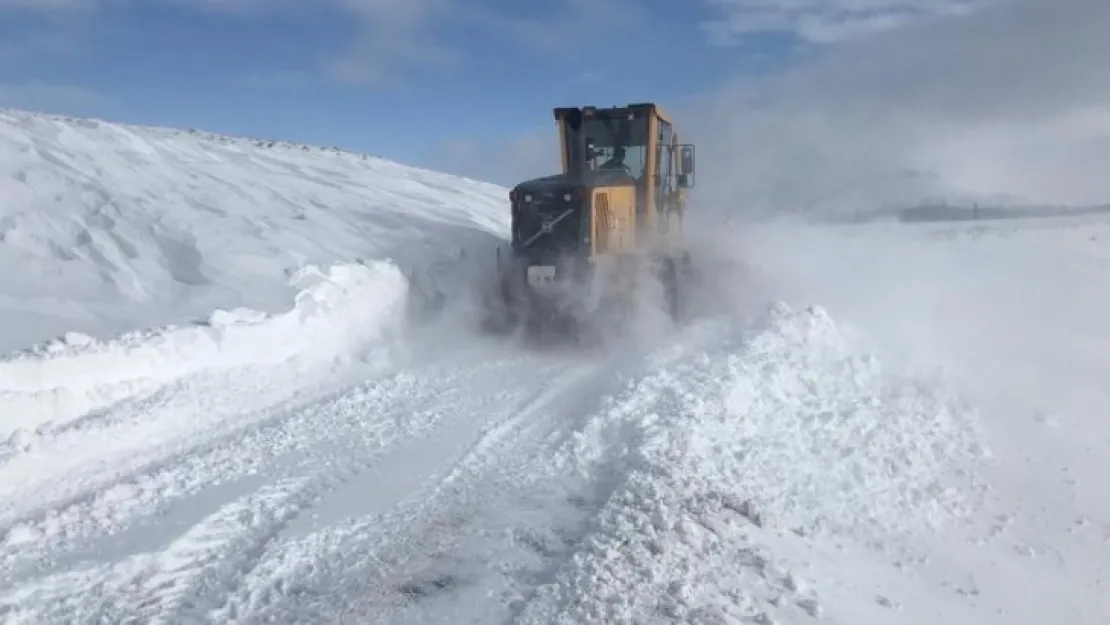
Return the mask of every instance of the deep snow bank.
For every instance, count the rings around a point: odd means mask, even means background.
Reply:
[[[1100,420],[1110,404],[1104,381],[1110,358],[1106,319],[1109,314],[1110,218],[1093,216],[1035,220],[990,221],[908,226],[899,224],[836,228],[787,222],[763,225],[744,234],[743,256],[772,286],[771,295],[779,299],[820,302],[839,322],[865,330],[869,341],[888,359],[896,358],[924,370],[940,369],[985,407],[989,404],[1001,414],[1059,411],[1084,422]]]
[[[338,150],[169,129],[142,127],[0,109],[0,266],[7,269],[0,278],[0,350],[17,349],[73,330],[104,338],[134,329],[180,323],[218,308],[248,307],[272,313],[282,309],[292,294],[285,276],[309,264],[328,265],[363,258],[392,258],[406,275],[420,276],[422,284],[434,282],[444,260],[456,263],[465,252],[477,262],[493,263],[493,246],[508,226],[507,193],[500,187]]]
[[[0,361],[0,441],[20,429],[31,431],[50,423],[57,425],[126,398],[153,391],[166,384],[199,371],[287,362],[311,366],[344,357],[357,356],[388,338],[402,320],[406,297],[406,280],[397,267],[387,261],[333,266],[325,270],[311,265],[295,273],[289,282],[299,290],[292,307],[285,313],[271,314],[244,308],[214,311],[205,322],[189,327],[171,327],[133,332],[105,342],[73,331],[60,340],[45,343]]]
[[[1106,382],[1110,364],[1110,245],[1110,219],[1100,216],[905,225],[898,224],[832,228],[785,222],[750,229],[743,252],[780,299],[820,302],[843,328],[849,323],[866,331],[866,339],[888,365],[894,361],[937,374],[976,405],[993,458],[984,474],[992,486],[991,509],[983,513],[973,539],[937,546],[932,559],[936,574],[966,592],[979,611],[967,622],[1044,623],[1096,623],[1110,612],[1110,593],[1106,593],[1106,538],[1110,533],[1110,498],[1106,498],[1105,477],[1110,471],[1110,386]]]
[[[821,612],[821,587],[809,584],[800,573],[782,565],[763,539],[765,534],[831,537],[860,543],[891,557],[912,557],[912,537],[937,531],[965,517],[982,495],[974,467],[983,454],[974,415],[930,385],[891,376],[874,357],[855,355],[824,311],[814,308],[796,312],[777,304],[755,336],[721,345],[720,338],[738,334],[716,322],[703,328],[704,340],[663,356],[658,371],[633,385],[561,456],[565,469],[611,482],[612,494],[580,551],[524,611],[524,622],[640,622],[660,617],[688,622],[745,622]]]

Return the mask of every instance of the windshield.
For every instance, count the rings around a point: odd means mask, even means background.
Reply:
[[[577,132],[569,125],[565,125],[566,138],[571,170],[575,170],[575,163],[580,160],[585,160],[587,170],[605,169],[623,171],[638,180],[645,174],[647,151],[648,119],[642,116],[637,118],[630,115],[594,118],[584,120]],[[583,138],[593,148],[592,153],[583,154]]]

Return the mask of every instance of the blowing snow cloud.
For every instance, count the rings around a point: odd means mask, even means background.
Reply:
[[[1105,175],[1105,164],[1110,158],[1110,79],[1099,60],[1110,57],[1110,41],[1103,28],[1110,20],[1110,4],[1099,0],[1042,1],[1038,0],[1000,0],[970,14],[932,20],[841,43],[819,59],[763,81],[734,83],[701,103],[709,111],[698,128],[703,201],[751,214],[785,210],[801,212],[857,210],[930,201],[985,202],[1020,204],[1097,204],[1110,201],[1110,182]]]

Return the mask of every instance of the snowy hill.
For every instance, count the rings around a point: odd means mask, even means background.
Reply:
[[[538,623],[1099,623],[1110,610],[1105,584],[1110,508],[1101,489],[1110,458],[1109,399],[1101,374],[1110,368],[1105,292],[1110,224],[1102,217],[959,224],[761,225],[705,243],[697,252],[742,257],[749,273],[719,273],[702,297],[718,304],[676,332],[645,333],[605,350],[531,350],[471,333],[464,318],[413,326],[403,312],[415,278],[465,290],[506,225],[502,188],[333,150],[9,112],[0,115],[1,258],[0,305],[6,345],[21,350],[0,360],[0,623],[70,622]]]
[[[245,306],[273,312],[284,308],[294,292],[288,284],[289,274],[307,264],[351,262],[358,258],[393,258],[407,271],[423,270],[435,258],[450,259],[471,244],[492,255],[493,238],[507,232],[506,192],[496,186],[398,165],[385,160],[329,149],[160,128],[147,128],[0,109],[0,266],[7,268],[0,281],[0,351],[21,347],[71,330],[102,336],[137,327],[184,322],[194,316],[206,317],[214,308]]]

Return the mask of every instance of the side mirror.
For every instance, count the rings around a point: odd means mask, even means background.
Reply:
[[[689,144],[679,145],[680,152],[679,155],[679,172],[682,174],[693,174],[695,170],[695,149],[693,145]]]

